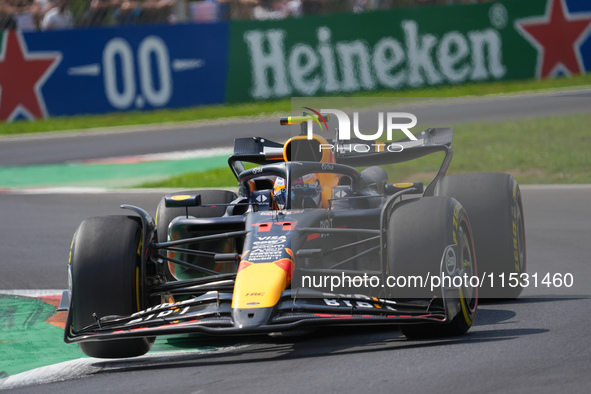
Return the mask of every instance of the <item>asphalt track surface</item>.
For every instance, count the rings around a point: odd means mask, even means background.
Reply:
[[[591,292],[591,225],[591,186],[559,187],[546,186],[523,188],[529,274],[573,274],[574,284],[571,288],[528,287],[518,301],[481,304],[475,325],[466,337],[423,341],[409,341],[396,329],[329,329],[298,337],[272,338],[265,336],[220,343],[220,351],[159,354],[134,359],[92,361],[86,372],[66,371],[65,381],[17,388],[15,392],[149,392],[363,392],[497,392],[522,393],[588,392],[591,385],[591,326],[589,317]],[[126,213],[118,207],[123,202],[142,206],[153,214],[162,193],[139,193],[114,192],[101,194],[0,194],[0,289],[62,289],[66,287],[66,260],[71,237],[80,222],[89,216]],[[276,133],[277,127],[261,121],[245,125],[216,125],[121,133],[99,133],[88,136],[0,140],[0,165],[38,164],[229,145],[230,137],[259,135],[264,137],[282,139]],[[552,105],[536,102],[537,96],[522,99],[479,99],[477,105],[466,102],[448,106],[444,103],[427,111],[437,123],[452,124],[457,121],[496,120],[584,112],[591,108],[569,99],[551,100]],[[188,141],[195,139],[195,132],[201,138],[196,146],[188,146]],[[184,142],[174,141],[174,137],[185,138]]]
[[[280,127],[278,117],[255,120],[244,121],[238,120],[165,126],[147,126],[127,128],[125,132],[118,129],[79,133],[45,133],[35,136],[0,138],[0,166],[51,164],[103,158],[232,146],[234,138],[258,136],[284,142],[293,132],[290,127]],[[512,96],[447,99],[432,99],[422,103],[401,104],[395,111],[413,113],[419,119],[418,130],[423,125],[434,127],[445,127],[470,122],[506,120],[587,112],[591,106],[591,90],[584,90],[551,92]]]
[[[591,211],[588,206],[591,199],[591,186],[561,187],[524,187],[523,193],[529,273],[572,273],[575,284],[570,288],[527,288],[519,301],[481,304],[475,325],[466,337],[423,341],[409,341],[396,329],[330,329],[299,337],[277,338],[264,337],[244,338],[225,343],[219,352],[207,353],[203,352],[160,354],[134,359],[92,361],[86,373],[75,367],[65,375],[78,379],[18,388],[16,392],[100,393],[105,392],[263,392],[436,392],[585,393],[591,385],[591,326],[589,317],[591,288],[590,235]],[[97,195],[72,194],[64,195],[0,195],[3,217],[11,226],[2,226],[0,234],[3,273],[0,279],[0,288],[64,288],[66,284],[65,265],[70,238],[79,221],[88,216],[122,213],[118,207],[121,202],[137,204],[153,211],[160,197],[158,193],[109,193]]]

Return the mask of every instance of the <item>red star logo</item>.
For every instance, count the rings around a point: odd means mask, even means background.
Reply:
[[[47,79],[61,60],[61,53],[30,53],[20,32],[10,30],[4,32],[0,56],[0,120],[11,120],[20,114],[32,119],[47,117],[47,112],[41,89]]]
[[[578,48],[588,35],[591,30],[591,15],[580,15],[574,16],[569,13],[564,0],[548,0],[545,16],[522,19],[516,22],[516,26],[526,39],[532,43],[538,51],[538,61],[536,74],[539,79],[555,75],[560,70],[570,74],[586,73]]]

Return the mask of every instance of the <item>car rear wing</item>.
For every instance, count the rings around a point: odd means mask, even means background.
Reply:
[[[430,196],[434,194],[434,190],[439,180],[444,177],[450,165],[453,154],[453,149],[451,145],[453,137],[453,128],[429,128],[415,135],[418,140],[411,140],[408,138],[389,143],[376,143],[368,145],[369,141],[357,140],[351,140],[346,142],[340,141],[336,148],[336,163],[347,165],[354,167],[360,167],[377,166],[389,164],[394,164],[416,159],[437,152],[444,152],[445,156],[439,169],[436,175],[425,189],[423,195]],[[367,148],[355,149],[355,144],[373,147],[373,151],[363,152]]]
[[[446,152],[450,149],[453,136],[453,128],[429,128],[415,135],[417,140],[404,139],[389,143],[365,141],[358,139],[347,141],[340,141],[334,146],[337,163],[356,167],[399,163],[415,159],[437,152]]]
[[[399,163],[419,158],[437,152],[445,152],[445,157],[437,174],[425,190],[425,195],[432,195],[436,184],[446,173],[453,155],[453,149],[451,145],[453,137],[453,128],[429,128],[415,135],[416,140],[404,139],[388,143],[367,141],[359,139],[353,139],[345,141],[332,140],[320,149],[332,149],[335,155],[336,163],[356,167],[376,166]],[[234,154],[227,160],[236,177],[245,171],[243,161],[261,165],[284,162],[283,151],[283,144],[258,137],[236,138],[234,144]]]

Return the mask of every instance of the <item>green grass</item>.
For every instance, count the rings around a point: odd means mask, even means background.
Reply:
[[[521,184],[550,184],[591,183],[591,113],[573,115],[495,122],[462,124],[454,128],[454,156],[448,174],[475,172],[506,172],[512,174]],[[158,182],[143,185],[140,187],[175,187],[184,188],[236,186],[236,181],[229,168],[211,171],[191,173]],[[428,182],[435,174],[443,158],[443,154],[434,154],[423,158],[395,165],[386,166],[391,182],[412,181]]]
[[[151,188],[165,187],[172,188],[193,188],[197,187],[201,188],[218,187],[231,187],[239,184],[228,166],[223,168],[202,172],[194,172],[172,177],[162,181],[150,182],[142,184],[138,187]]]
[[[454,128],[454,156],[448,174],[475,172],[504,172],[512,174],[521,184],[552,184],[591,183],[591,154],[591,114],[573,115],[499,122],[462,124]],[[442,159],[442,154],[436,154],[418,160],[404,163],[394,166],[389,166],[388,171],[392,180],[413,181],[428,181],[433,177]]]
[[[278,113],[285,114],[290,112],[291,103],[289,98],[282,100],[229,105],[206,106],[186,109],[125,112],[108,114],[50,118],[45,120],[29,121],[18,121],[10,123],[0,123],[0,135],[73,130],[77,131],[95,128],[186,122],[205,121],[231,117],[264,116]],[[581,75],[577,76],[554,79],[499,82],[493,83],[477,83],[435,88],[395,91],[387,91],[356,93],[350,95],[356,97],[443,97],[476,96],[578,86],[591,84],[591,75]]]

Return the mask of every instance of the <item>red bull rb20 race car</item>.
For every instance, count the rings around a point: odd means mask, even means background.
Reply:
[[[358,153],[346,147],[355,141],[326,140],[319,136],[298,135],[282,144],[256,137],[236,139],[229,165],[239,184],[238,193],[224,190],[196,190],[168,195],[161,200],[154,219],[141,207],[121,205],[135,215],[96,217],[83,221],[73,237],[68,268],[70,286],[62,298],[61,308],[68,311],[64,341],[78,344],[87,356],[103,358],[135,357],[147,353],[157,335],[197,333],[232,336],[288,332],[332,325],[394,325],[410,338],[461,335],[469,331],[477,314],[478,296],[517,298],[522,287],[500,288],[459,279],[524,273],[526,264],[523,210],[519,187],[511,175],[496,173],[446,175],[452,156],[452,129],[430,128],[416,135],[417,141],[406,139],[394,143],[403,148],[392,151],[377,143],[374,152]],[[382,166],[416,158],[440,151],[446,155],[436,176],[425,188],[421,182],[392,184]],[[307,117],[282,119],[287,125],[307,121]],[[329,145],[338,149],[321,149]]]

